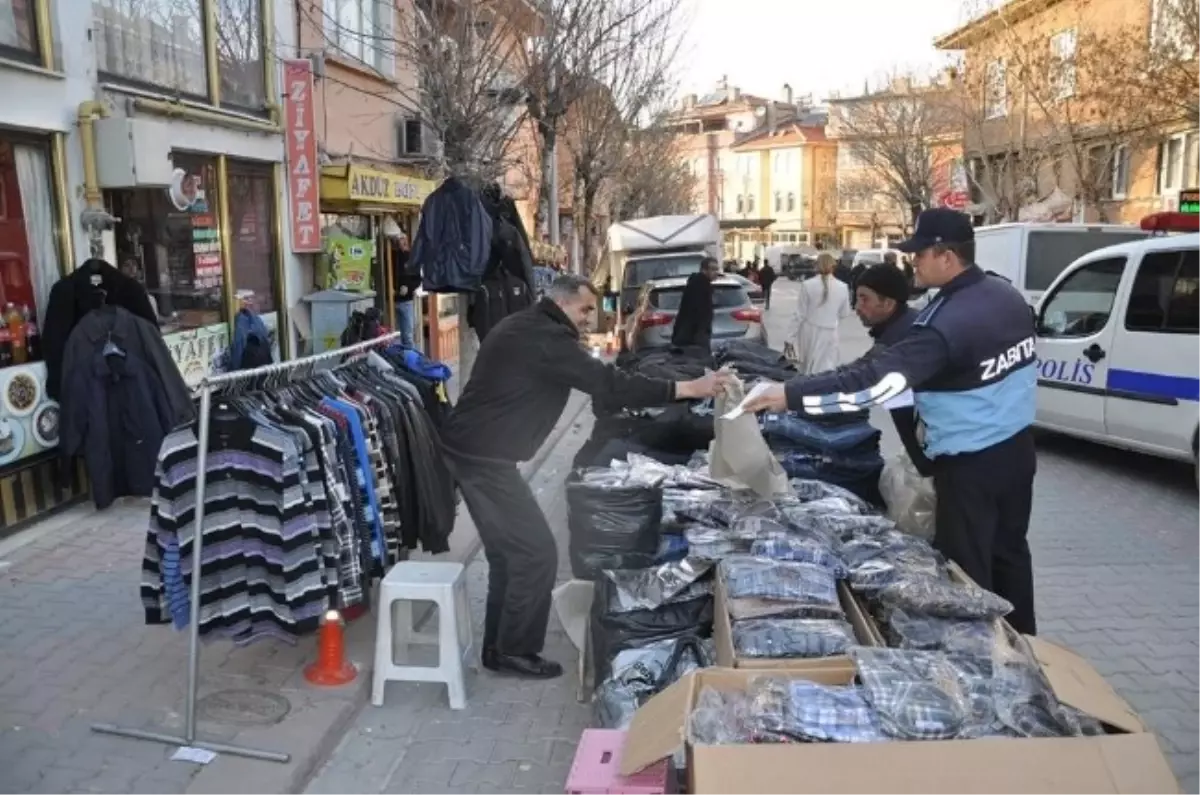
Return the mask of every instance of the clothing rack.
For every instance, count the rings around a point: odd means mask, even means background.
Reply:
[[[197,437],[195,504],[193,525],[195,529],[192,550],[194,562],[190,586],[189,651],[183,736],[109,724],[93,724],[92,730],[96,732],[235,755],[259,760],[286,763],[291,759],[290,754],[198,739],[196,735],[196,708],[199,673],[199,651],[200,647],[199,616],[201,596],[200,578],[203,544],[203,523],[205,516],[206,474],[211,406],[214,391],[260,377],[288,373],[290,378],[297,371],[312,373],[319,362],[364,352],[400,339],[401,332],[393,332],[376,338],[308,357],[204,378],[198,388],[200,406]]]

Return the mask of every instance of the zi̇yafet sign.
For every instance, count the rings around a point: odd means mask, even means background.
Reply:
[[[306,59],[285,59],[283,63],[284,97],[283,105],[289,192],[289,208],[292,252],[309,253],[321,251],[319,200],[319,179],[314,114],[314,81],[311,62]]]

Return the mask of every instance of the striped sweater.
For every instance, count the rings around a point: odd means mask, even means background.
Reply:
[[[304,469],[304,456],[292,435],[240,418],[231,423],[215,425],[210,435],[204,508],[199,622],[202,635],[220,634],[243,642],[265,633],[288,637],[312,631],[329,603],[328,546],[324,547]],[[160,446],[142,574],[141,592],[147,623],[187,624],[190,596],[188,589],[194,567],[197,437],[190,426],[171,433]]]

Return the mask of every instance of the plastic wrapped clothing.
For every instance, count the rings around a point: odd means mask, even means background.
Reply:
[[[600,728],[623,729],[628,727],[636,710],[650,698],[688,673],[712,665],[714,658],[711,640],[699,640],[692,635],[679,638],[656,641],[643,646],[622,651],[612,660],[610,676],[596,687],[593,706],[597,724]]]
[[[990,656],[997,641],[995,622],[986,620],[942,618],[924,615],[899,608],[883,609],[879,623],[888,641],[888,645],[896,648],[941,651],[985,657]]]
[[[683,561],[688,555],[689,548],[686,538],[681,535],[664,533],[660,538],[660,545],[655,560],[655,565]]]
[[[881,473],[879,486],[881,495],[886,505],[889,518],[893,519],[902,531],[932,541],[935,531],[936,494],[932,478],[922,477],[907,454],[901,453],[887,460]]]
[[[771,533],[758,538],[751,543],[749,553],[754,556],[786,561],[809,563],[827,568],[839,579],[844,579],[847,575],[846,567],[833,551],[828,543],[816,537],[805,537],[788,533]]]
[[[974,712],[966,681],[959,669],[953,665],[945,654],[937,652],[866,647],[855,647],[850,650],[866,700],[878,714],[882,730],[890,737],[907,740],[937,740],[957,738]]]
[[[616,471],[609,469],[590,469],[574,472],[567,483],[568,526],[570,535],[569,550],[573,574],[579,579],[594,579],[604,569],[640,568],[652,565],[658,550],[662,516],[662,492],[661,481],[642,471]]]
[[[895,524],[890,519],[881,516],[844,513],[826,513],[814,511],[805,506],[804,509],[785,509],[786,521],[791,528],[797,531],[820,536],[835,541],[866,535],[870,536],[895,530]]]
[[[703,687],[697,697],[696,702],[688,717],[687,738],[692,745],[748,744],[763,741],[779,741],[756,736],[750,724],[750,694],[745,690],[720,690],[710,687]]]
[[[762,741],[769,739],[780,741],[862,743],[888,740],[882,730],[877,712],[869,706],[861,689],[855,686],[826,686],[799,679],[770,678],[755,681],[750,685],[749,724],[752,733]]]
[[[734,649],[739,657],[776,659],[799,658],[820,658],[841,655],[855,642],[853,628],[844,620],[820,619],[767,619],[737,620],[732,627],[732,640]]]
[[[709,507],[714,500],[721,498],[721,491],[670,488],[663,488],[663,532],[671,532],[668,526],[674,527],[676,532],[680,532],[684,526],[693,523],[704,523],[709,521],[710,512]]]
[[[685,559],[643,569],[605,571],[603,576],[613,584],[608,609],[612,612],[628,612],[636,610],[652,610],[676,600],[687,600],[712,591],[709,581],[700,582],[712,567],[708,562]],[[696,590],[697,585],[702,586],[703,590]]]
[[[713,620],[713,600],[710,581],[695,583],[670,601],[653,610],[620,611],[614,583],[605,576],[596,580],[591,616],[589,645],[593,656],[593,669],[597,682],[608,678],[609,663],[623,650],[644,646],[652,642],[692,635],[702,638],[711,637]]]
[[[631,476],[643,481],[660,483],[665,488],[697,490],[716,490],[720,488],[719,484],[709,477],[706,470],[695,469],[684,465],[674,464],[666,464],[651,457],[635,453],[629,453],[623,461],[614,461],[609,467],[615,472],[627,473]]]
[[[746,555],[726,557],[719,565],[719,573],[728,595],[732,599],[748,598],[789,602],[817,608],[835,608],[840,612],[835,575],[827,568],[811,564],[780,561]]]
[[[1011,603],[999,596],[974,584],[956,582],[946,578],[925,573],[902,577],[876,592],[876,598],[883,608],[899,608],[913,613],[948,618],[971,619],[994,619],[1006,615],[1013,610]]]
[[[731,555],[749,552],[750,542],[736,537],[726,528],[712,527],[698,524],[687,526],[685,534],[690,556],[695,560],[719,561]]]
[[[832,455],[853,450],[864,446],[877,451],[881,433],[871,425],[865,417],[851,422],[828,423],[809,418],[791,411],[782,413],[765,413],[759,416],[763,434],[773,449],[795,449],[813,453]]]
[[[793,491],[798,499],[804,502],[810,502],[825,499],[830,497],[843,499],[856,507],[858,513],[868,513],[871,509],[869,504],[856,494],[845,488],[824,481],[812,479],[792,478],[791,483]]]

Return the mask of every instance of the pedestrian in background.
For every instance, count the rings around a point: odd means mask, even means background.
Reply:
[[[557,577],[558,557],[554,535],[534,495],[516,465],[533,457],[556,425],[574,388],[591,396],[598,405],[630,408],[660,406],[673,401],[713,397],[730,382],[731,375],[717,371],[695,380],[677,382],[626,373],[591,356],[580,343],[581,335],[596,319],[598,294],[585,278],[568,273],[555,279],[544,298],[533,306],[505,317],[487,334],[460,399],[445,422],[441,437],[445,454],[479,534],[489,566],[482,658],[487,669],[536,679],[561,676],[563,666],[541,656],[551,607],[551,594]],[[716,271],[716,261],[710,258],[705,264]]]
[[[1032,429],[1037,407],[1036,340],[1032,315],[1022,294],[1004,278],[987,273],[975,263],[975,239],[970,217],[946,207],[921,212],[912,237],[898,248],[912,254],[917,285],[939,290],[902,339],[879,353],[827,374],[798,377],[770,388],[748,404],[748,410],[832,413],[855,410],[893,399],[905,389],[913,389],[916,411],[925,427],[924,451],[932,461],[937,502],[934,545],[948,558],[956,562],[976,583],[1008,600],[1014,607],[1007,619],[1018,633],[1036,634],[1032,560],[1027,538],[1037,464]]]
[[[816,265],[818,273],[802,282],[797,300],[797,306],[791,330],[788,336],[790,351],[785,351],[796,363],[797,368],[801,374],[813,374],[835,369],[839,362],[839,348],[838,331],[840,322],[851,314],[849,287],[833,276],[837,261],[828,252],[823,252],[817,257]]]
[[[410,250],[408,238],[393,218],[389,217],[384,220],[383,231],[391,248],[393,283],[397,330],[401,335],[401,343],[407,347],[414,347],[414,300],[421,283],[421,276],[419,272],[414,272],[408,267]]]
[[[768,260],[764,262],[759,270],[759,281],[764,294],[765,308],[769,310],[771,301],[771,294],[772,286],[778,277]]]
[[[691,347],[700,348],[707,354],[711,350],[712,328],[714,317],[713,289],[712,282],[720,276],[720,270],[716,258],[706,257],[702,260],[700,271],[689,276],[684,288],[672,330],[671,343],[673,347],[687,348]]]

